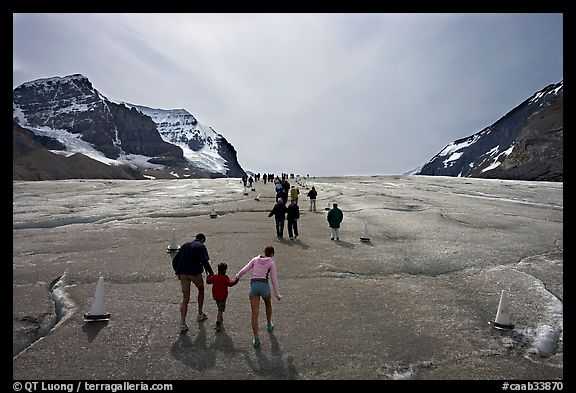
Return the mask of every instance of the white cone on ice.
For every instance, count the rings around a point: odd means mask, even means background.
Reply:
[[[215,207],[212,203],[212,210],[210,216],[210,218],[217,218],[217,214],[215,210]]]
[[[172,229],[171,239],[171,243],[170,244],[167,248],[167,252],[171,252],[178,251],[180,247],[181,246],[177,245],[176,240],[175,229]]]
[[[249,194],[245,186],[244,188],[243,195],[248,195]]]
[[[257,197],[255,199],[256,201],[260,201],[260,197],[261,193],[259,193]]]
[[[91,307],[88,313],[84,314],[84,321],[105,321],[110,319],[110,313],[106,313],[105,300],[105,295],[104,278],[100,277],[97,283],[95,293]]]
[[[367,222],[366,224],[365,222],[364,227],[360,240],[363,242],[370,242],[370,235],[369,237]]]
[[[499,304],[495,320],[493,323],[493,326],[498,329],[506,330],[513,329],[514,325],[510,321],[508,303],[506,291],[502,290]]]

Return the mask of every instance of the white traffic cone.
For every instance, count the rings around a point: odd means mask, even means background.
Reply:
[[[176,242],[175,229],[172,229],[171,242],[169,246],[167,248],[167,252],[174,252],[179,250],[180,246],[176,244]]]
[[[106,321],[110,319],[110,313],[106,313],[105,308],[105,294],[104,281],[103,277],[100,277],[97,283],[95,293],[91,307],[89,312],[84,315],[84,321]]]
[[[253,200],[260,201],[260,197],[261,193],[257,194],[259,195]]]
[[[504,290],[502,290],[499,304],[495,320],[493,323],[494,328],[505,330],[513,329],[514,325],[510,322],[508,306],[508,301],[506,293]]]
[[[370,237],[368,231],[367,222],[366,224],[365,222],[364,227],[360,240],[363,242],[370,242]]]
[[[216,214],[214,205],[212,203],[212,211],[210,215],[210,218],[215,219],[213,218],[217,218],[217,214]]]
[[[328,211],[332,210],[331,209],[330,206],[330,202],[328,202],[327,207],[323,210]]]
[[[244,188],[243,195],[248,195],[249,194],[245,186]]]

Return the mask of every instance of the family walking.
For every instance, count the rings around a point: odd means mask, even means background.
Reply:
[[[172,261],[174,271],[181,283],[182,295],[182,302],[180,308],[180,331],[184,334],[189,328],[186,322],[192,282],[199,292],[197,296],[198,312],[196,319],[199,323],[209,318],[203,309],[204,299],[204,286],[203,271],[207,272],[206,283],[212,285],[212,294],[217,306],[218,311],[216,320],[215,331],[220,332],[223,326],[223,314],[225,310],[228,296],[228,288],[237,284],[242,276],[251,271],[249,294],[251,310],[251,322],[253,337],[252,343],[254,347],[259,347],[261,343],[258,326],[260,299],[264,301],[267,326],[267,332],[273,332],[271,293],[269,279],[271,280],[275,297],[279,301],[282,297],[279,289],[276,265],[273,259],[275,252],[274,247],[269,246],[264,249],[264,253],[253,258],[238,272],[232,281],[227,274],[227,264],[222,262],[218,264],[218,274],[214,274],[209,262],[209,255],[205,245],[206,237],[203,233],[198,233],[194,240],[181,246]]]
[[[180,305],[180,331],[184,333],[189,330],[187,322],[188,306],[190,301],[192,282],[197,290],[197,307],[196,322],[203,322],[209,317],[204,311],[204,277],[202,273],[206,272],[206,284],[212,285],[212,297],[216,304],[217,314],[214,328],[218,333],[223,329],[224,315],[230,288],[236,285],[244,275],[250,273],[249,291],[248,295],[250,303],[251,314],[250,318],[253,338],[252,345],[257,348],[261,345],[259,330],[260,300],[264,303],[267,330],[270,334],[274,328],[272,317],[272,292],[279,302],[282,297],[279,287],[276,264],[274,260],[275,250],[272,246],[265,247],[262,254],[255,256],[243,267],[237,272],[233,280],[227,275],[228,265],[223,262],[217,264],[217,275],[213,272],[208,251],[205,245],[206,237],[203,233],[198,233],[193,240],[182,245],[174,256],[172,261],[173,269],[180,282],[182,294],[182,301]],[[293,186],[291,203],[287,208],[284,198],[278,197],[274,206],[267,216],[275,218],[277,238],[283,238],[284,221],[288,220],[288,232],[291,240],[296,239],[299,235],[297,222],[300,217],[300,212],[297,201],[298,191]],[[332,207],[327,215],[327,219],[331,233],[331,240],[339,240],[339,233],[340,225],[343,220],[343,213],[334,202]],[[313,186],[311,191],[307,194],[310,198],[310,210],[316,210],[316,191]],[[269,285],[271,280],[272,290]]]

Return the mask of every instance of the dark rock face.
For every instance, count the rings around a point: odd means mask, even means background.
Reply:
[[[524,180],[562,181],[563,177],[563,82],[549,86],[536,93],[491,126],[469,137],[454,141],[428,162],[417,174],[424,175],[433,175]]]
[[[540,111],[536,112],[529,117],[521,129],[516,139],[514,148],[511,153],[501,164],[493,170],[482,173],[473,174],[473,177],[526,180],[549,181],[563,181],[563,98],[561,97],[556,101],[552,102],[550,106],[545,107]]]
[[[176,146],[166,142],[160,137],[155,124],[150,117],[144,115],[134,109],[129,109],[125,106],[112,103],[109,103],[110,113],[111,113],[118,132],[118,137],[121,141],[121,145],[122,149],[125,153],[156,157],[156,156],[169,162],[182,165],[184,164],[182,150]]]
[[[205,141],[198,135],[194,135],[187,143],[190,148],[194,151],[198,151],[202,149],[205,145]]]
[[[218,140],[218,153],[227,161],[228,165],[228,169],[226,173],[227,177],[241,177],[246,174],[244,170],[239,166],[237,158],[237,153],[235,149],[221,134]]]

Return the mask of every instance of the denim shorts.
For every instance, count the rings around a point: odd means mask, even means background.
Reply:
[[[267,297],[271,295],[269,283],[266,281],[251,281],[250,286],[250,291],[249,295],[252,296],[256,296]]]

